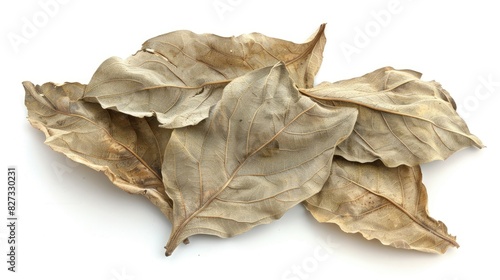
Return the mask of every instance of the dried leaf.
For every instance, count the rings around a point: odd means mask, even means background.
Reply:
[[[110,180],[118,187],[130,193],[144,195],[154,204],[171,220],[172,216],[172,201],[166,196],[161,176],[161,166],[163,159],[163,153],[171,134],[170,130],[158,128],[158,122],[154,119],[148,118],[141,119],[125,115],[114,111],[102,109],[98,104],[88,103],[81,100],[83,93],[84,85],[77,83],[66,83],[60,86],[51,83],[47,83],[41,86],[35,86],[29,82],[23,82],[26,91],[25,98],[25,103],[28,110],[28,118],[31,124],[46,134],[46,144],[56,151],[64,154],[75,161],[81,163],[99,171],[103,171]]]
[[[257,70],[233,81],[224,89],[223,97],[210,114],[209,118],[197,125],[174,130],[167,146],[163,168],[163,176],[168,196],[172,198],[174,215],[172,234],[166,248],[166,254],[170,255],[183,239],[196,234],[206,234],[227,237],[242,233],[257,225],[267,223],[282,216],[285,211],[319,191],[328,177],[335,146],[350,134],[357,115],[354,109],[322,106],[299,94],[290,78],[284,65],[280,63],[275,66]]]
[[[177,128],[196,124],[207,117],[210,109],[221,97],[223,87],[231,80],[255,69],[273,65],[280,61],[285,62],[295,82],[301,87],[311,87],[321,64],[324,45],[326,41],[324,34],[324,24],[307,43],[297,44],[279,39],[267,37],[258,33],[247,34],[236,37],[222,37],[210,34],[196,34],[189,31],[176,31],[150,39],[143,44],[143,50],[125,60],[115,57],[106,60],[95,73],[85,91],[85,100],[102,104],[102,108],[110,108],[133,116],[140,117],[156,115],[163,128]]]
[[[102,63],[87,86],[77,83],[35,85],[24,81],[29,121],[46,135],[46,144],[78,162],[105,173],[114,184],[127,192],[144,195],[159,208],[172,223],[172,232],[166,247],[166,255],[170,255],[180,243],[192,235],[201,234],[230,237],[279,218],[291,207],[302,202],[318,221],[336,223],[346,232],[359,232],[368,239],[375,239],[395,247],[442,253],[449,247],[458,245],[443,223],[432,219],[427,212],[427,198],[419,164],[449,157],[452,153],[469,146],[483,147],[481,141],[470,133],[465,123],[457,114],[455,101],[438,83],[422,81],[418,72],[387,67],[354,79],[321,84],[313,89],[314,78],[320,68],[325,41],[324,25],[305,43],[299,44],[254,33],[231,38],[180,30],[146,40],[140,51],[126,59],[112,57]]]
[[[299,87],[312,87],[314,83],[314,78],[319,70],[323,56],[323,51],[326,40],[324,33],[325,24],[322,24],[316,33],[310,37],[306,43],[298,44],[280,39],[269,37],[259,33],[244,34],[237,37],[223,37],[211,34],[196,34],[190,31],[177,31],[158,36],[147,41],[143,45],[144,50],[152,51],[156,54],[166,59],[169,63],[164,64],[170,69],[179,69],[178,76],[186,86],[197,86],[222,80],[230,80],[243,75],[251,71],[265,67],[272,66],[280,61],[285,63],[292,79]]]
[[[413,166],[432,161],[445,159],[455,152],[469,146],[483,147],[481,141],[475,136],[470,133],[466,124],[455,111],[455,103],[449,94],[436,82],[424,82],[419,80],[420,74],[410,70],[400,71],[386,67],[360,77],[333,83],[323,83],[312,89],[300,90],[304,94],[324,103],[339,106],[353,107],[359,109],[359,115],[352,135],[345,141],[339,145],[335,153],[351,161],[362,162],[372,162],[379,159],[386,165],[390,167],[405,165]]]
[[[410,249],[435,253],[443,253],[451,246],[459,247],[454,236],[448,235],[446,226],[441,222],[429,217],[427,209],[427,195],[425,187],[422,183],[421,171],[419,166],[412,167],[404,166],[393,168],[386,167],[379,161],[372,163],[360,163],[350,162],[340,157],[335,157],[333,162],[331,175],[321,192],[310,198],[304,203],[306,207],[319,222],[334,223],[340,226],[343,231],[350,233],[360,232],[367,239],[378,239],[381,243],[399,248]]]
[[[106,60],[97,70],[85,91],[84,100],[100,104],[104,108],[115,110],[136,117],[146,117],[155,115],[159,122],[161,127],[172,129],[196,124],[208,117],[210,108],[221,98],[222,89],[229,81],[219,81],[215,83],[192,87],[185,86],[177,81],[177,75],[166,68],[164,69],[159,66],[164,64],[165,60],[157,56],[146,53],[139,53],[124,61],[115,57]],[[149,70],[148,67],[157,67]]]

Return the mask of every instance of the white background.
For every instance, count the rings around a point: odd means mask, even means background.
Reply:
[[[98,280],[191,279],[435,279],[443,280],[500,279],[497,254],[500,250],[498,239],[500,188],[498,181],[499,134],[500,74],[499,10],[493,1],[335,1],[208,0],[204,1],[61,1],[47,11],[41,4],[50,0],[34,1],[2,1],[0,5],[1,117],[2,127],[1,162],[3,186],[0,190],[1,222],[0,229],[0,279],[94,279]],[[230,36],[254,31],[302,43],[323,22],[327,23],[326,35],[328,40],[323,65],[316,81],[332,81],[359,76],[383,66],[412,69],[423,73],[423,80],[437,80],[449,91],[461,107],[459,111],[467,121],[472,132],[483,140],[488,147],[482,150],[468,149],[459,152],[443,162],[423,165],[424,181],[428,190],[430,215],[446,223],[451,234],[457,235],[460,249],[451,248],[445,255],[434,255],[385,247],[376,241],[366,241],[358,234],[345,234],[335,225],[319,224],[300,206],[294,208],[274,223],[257,227],[242,235],[229,239],[206,236],[193,236],[189,245],[180,245],[171,257],[164,258],[164,249],[171,227],[161,213],[144,198],[127,194],[112,185],[104,175],[69,161],[43,144],[44,134],[30,126],[26,118],[22,81],[29,80],[34,83],[76,81],[86,83],[102,61],[111,56],[127,57],[136,51],[146,39],[166,32],[182,29]],[[7,252],[6,169],[9,164],[18,167],[18,273],[7,272],[6,256]],[[357,50],[350,56],[342,49],[349,45]],[[26,33],[26,24],[36,24],[36,30]],[[377,15],[386,14],[391,16],[377,21]],[[213,5],[229,8],[225,11],[216,9]],[[23,40],[12,43],[14,36]]]

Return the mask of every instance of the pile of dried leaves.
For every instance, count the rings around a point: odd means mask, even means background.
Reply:
[[[368,239],[376,238],[384,244],[400,248],[442,253],[450,246],[459,246],[444,224],[428,216],[427,197],[419,165],[434,160],[443,160],[456,151],[469,146],[482,147],[481,141],[470,133],[465,123],[456,112],[455,102],[439,83],[422,81],[418,72],[385,67],[357,78],[314,86],[314,78],[319,69],[326,40],[323,25],[306,43],[298,44],[256,33],[227,38],[209,34],[198,35],[188,31],[176,31],[147,40],[137,53],[126,59],[113,57],[103,62],[87,85],[76,83],[34,85],[24,81],[29,119],[32,125],[45,133],[47,143],[52,149],[96,170],[103,171],[115,185],[130,193],[143,195],[156,205],[173,224],[165,255],[170,255],[178,245],[192,235],[203,234],[230,237],[279,218],[290,208],[302,202],[318,221],[338,224],[345,232],[359,232]]]

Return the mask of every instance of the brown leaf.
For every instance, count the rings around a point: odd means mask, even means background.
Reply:
[[[150,39],[143,44],[143,49],[126,60],[115,57],[106,60],[95,73],[85,91],[84,100],[102,104],[102,108],[108,108],[138,117],[151,116],[156,115],[163,128],[176,128],[196,124],[207,117],[210,109],[221,97],[223,87],[231,80],[255,69],[273,65],[280,61],[285,62],[295,82],[301,87],[311,87],[321,64],[324,45],[326,41],[324,34],[324,24],[307,43],[297,44],[284,40],[268,37],[258,33],[247,34],[236,37],[222,37],[210,34],[196,34],[189,31],[176,31]]]
[[[359,232],[367,239],[378,239],[382,244],[393,246],[397,248],[413,249],[426,252],[443,253],[451,246],[459,247],[454,236],[448,235],[446,225],[428,216],[427,205],[427,195],[425,187],[422,183],[422,177],[420,167],[401,166],[394,168],[388,168],[379,161],[372,163],[360,163],[350,162],[340,157],[335,157],[333,163],[330,177],[321,191],[304,202],[305,206],[319,222],[332,223],[339,225],[342,230],[349,233]]]
[[[455,111],[455,103],[449,94],[437,82],[424,82],[419,80],[420,74],[414,71],[406,70],[401,71],[387,67],[375,71],[358,78],[331,83],[322,83],[315,88],[301,90],[301,92],[323,103],[339,106],[353,107],[359,109],[359,115],[352,135],[345,141],[339,145],[335,153],[351,161],[362,162],[372,162],[379,159],[386,165],[390,167],[405,165],[413,166],[432,161],[445,159],[455,152],[469,146],[483,147],[481,141],[475,136],[470,133],[466,124]]]
[[[169,256],[182,240],[192,235],[205,234],[228,237],[242,233],[260,224],[268,223],[280,217],[290,208],[319,191],[328,177],[335,146],[349,135],[355,122],[357,113],[355,109],[327,107],[318,104],[306,97],[300,95],[290,78],[284,64],[280,63],[273,67],[262,68],[236,79],[225,87],[223,97],[206,120],[197,125],[174,130],[166,149],[163,176],[167,193],[174,203],[174,216],[172,233],[165,252]]]
[[[158,123],[155,119],[147,118],[140,119],[109,110],[102,109],[98,104],[88,103],[81,100],[83,93],[84,85],[77,83],[66,83],[60,86],[51,83],[47,83],[41,86],[35,86],[29,82],[23,82],[26,91],[25,98],[25,103],[28,110],[28,118],[31,124],[46,134],[46,144],[56,151],[64,154],[73,160],[105,173],[108,178],[118,187],[130,193],[144,195],[154,204],[171,220],[172,216],[172,201],[166,196],[161,176],[161,166],[163,159],[163,153],[171,134],[170,130],[158,128]]]

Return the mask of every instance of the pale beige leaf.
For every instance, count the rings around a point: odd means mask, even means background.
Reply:
[[[242,233],[260,224],[268,223],[280,217],[290,208],[319,191],[328,177],[335,146],[351,133],[357,114],[356,109],[323,106],[300,94],[292,82],[284,65],[280,63],[275,66],[257,70],[234,80],[224,88],[223,97],[210,114],[209,118],[197,125],[174,130],[167,146],[162,173],[168,195],[172,198],[174,215],[172,234],[166,248],[166,254],[170,255],[180,242],[191,235],[204,234],[228,237]]]
[[[197,34],[190,31],[177,31],[158,36],[148,40],[143,45],[143,49],[152,52],[168,60],[167,66],[176,70],[179,78],[187,86],[197,86],[222,80],[231,80],[251,71],[265,67],[272,66],[278,62],[284,62],[293,81],[300,87],[308,88],[314,86],[314,78],[319,70],[322,60],[326,39],[324,34],[325,24],[322,24],[315,34],[311,36],[307,42],[299,44],[276,38],[269,37],[259,33],[244,34],[236,37],[223,37],[211,34]]]
[[[118,187],[130,193],[143,195],[158,207],[171,221],[172,217],[172,202],[166,195],[161,176],[161,165],[163,161],[163,153],[171,134],[171,130],[159,128],[157,120],[150,118],[136,118],[114,111],[102,109],[98,104],[88,103],[81,100],[83,93],[84,85],[77,83],[66,83],[60,86],[52,83],[47,83],[40,86],[35,86],[29,82],[23,82],[26,91],[25,98],[25,103],[28,110],[28,119],[33,126],[44,132],[46,139],[45,143],[54,150],[64,154],[73,160],[105,173],[108,178]]]
[[[179,82],[177,74],[164,67],[166,60],[158,56],[144,52],[140,52],[125,60],[115,57],[107,59],[97,70],[85,90],[84,100],[100,104],[104,108],[115,110],[136,117],[143,117],[156,116],[161,127],[172,129],[196,124],[207,117],[210,109],[221,97],[222,90],[228,81],[218,81],[214,83],[191,87]]]
[[[143,44],[143,49],[125,60],[115,57],[108,59],[99,67],[86,88],[84,97],[86,101],[100,103],[103,108],[108,108],[138,117],[151,116],[155,115],[164,128],[176,128],[196,124],[207,117],[210,109],[221,97],[222,88],[231,80],[253,70],[273,65],[280,61],[285,62],[295,82],[301,87],[311,87],[321,64],[323,49],[326,41],[323,24],[317,32],[307,43],[297,44],[279,39],[268,37],[258,33],[247,34],[236,37],[222,37],[210,34],[198,34],[188,31],[176,31],[150,39]]]
[[[419,79],[420,74],[410,70],[396,70],[386,67],[360,77],[333,83],[322,83],[314,88],[301,90],[302,93],[324,103],[337,106],[353,107],[359,109],[359,115],[352,135],[337,147],[336,154],[352,161],[363,162],[372,162],[379,159],[386,165],[390,167],[405,165],[413,166],[432,161],[445,159],[455,152],[470,146],[483,147],[481,141],[475,136],[471,134],[465,122],[455,111],[455,103],[449,94],[437,82],[424,82]]]
[[[371,163],[362,163],[350,162],[340,157],[335,157],[333,163],[330,177],[321,191],[304,202],[305,206],[319,222],[338,224],[343,231],[350,233],[360,232],[366,239],[377,239],[383,244],[393,246],[397,248],[411,249],[434,253],[443,253],[451,246],[458,247],[455,237],[448,234],[446,225],[430,217],[427,210],[427,193],[422,181],[420,166],[411,167],[403,166],[392,168],[387,167],[379,161]]]

